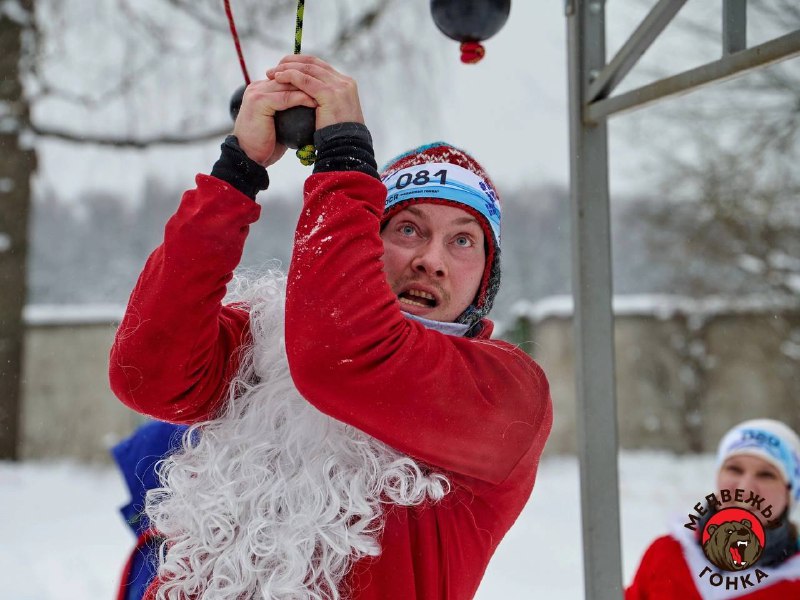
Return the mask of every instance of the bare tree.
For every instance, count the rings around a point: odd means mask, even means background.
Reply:
[[[31,73],[32,130],[39,135],[81,144],[142,148],[157,145],[179,145],[218,139],[232,129],[226,110],[232,93],[243,81],[221,0],[106,0],[80,5],[48,0],[40,0],[39,25],[43,31],[39,57]],[[425,51],[426,45],[410,38],[414,19],[428,18],[425,5],[411,5],[395,0],[339,0],[335,2],[307,2],[303,50],[329,59],[364,80],[380,78],[388,61],[412,74],[412,65]],[[262,69],[293,50],[296,0],[232,0],[231,4],[251,78],[262,78]]]
[[[2,291],[0,303],[0,459],[17,459],[17,448],[23,344],[22,312],[26,294],[27,224],[29,207],[30,181],[36,165],[36,155],[25,135],[29,120],[29,107],[23,92],[20,72],[30,60],[35,29],[32,24],[33,0],[6,0],[0,3],[0,287]]]
[[[184,145],[223,137],[232,127],[226,111],[231,92],[242,83],[221,0],[100,0],[80,3],[45,0],[0,0],[0,286],[0,459],[17,457],[23,334],[22,310],[25,302],[28,216],[31,199],[31,182],[36,166],[35,141],[46,139],[123,148],[145,148],[156,145]],[[409,40],[414,18],[420,18],[420,6],[410,7],[398,0],[340,0],[334,3],[320,1],[308,4],[307,29],[315,32],[303,49],[370,72],[379,80],[381,63],[394,60],[398,65],[414,65],[414,60],[403,61],[425,47]],[[251,60],[251,67],[259,69],[293,50],[295,0],[233,0],[238,29]]]
[[[654,159],[648,166],[651,202],[638,206],[636,213],[660,231],[651,241],[654,257],[672,257],[672,286],[694,294],[760,292],[789,299],[800,299],[800,211],[796,202],[800,194],[800,63],[796,60],[759,70],[740,79],[641,114],[638,126],[648,134],[650,147],[655,147]],[[800,27],[800,4],[787,0],[768,3],[751,3],[750,18],[751,35],[769,38]],[[700,23],[683,24],[700,44],[719,44],[718,34]]]
[[[758,295],[773,305],[797,306],[800,301],[800,170],[800,65],[795,59],[684,97],[636,116],[634,124],[642,136],[638,141],[643,150],[652,150],[652,159],[645,170],[649,188],[641,194],[645,200],[635,205],[626,217],[626,229],[646,228],[649,251],[646,260],[664,276],[665,290],[697,296],[716,295]],[[696,320],[674,341],[675,349],[683,353],[680,377],[688,383],[684,397],[684,427],[695,451],[702,447],[703,416],[699,409],[706,393],[706,383],[717,363],[708,353],[708,321]],[[763,42],[800,27],[800,5],[792,0],[749,3],[748,24],[750,44]],[[683,21],[683,46],[720,49],[719,31],[701,22]],[[800,330],[791,328],[781,348],[789,364],[800,364]]]

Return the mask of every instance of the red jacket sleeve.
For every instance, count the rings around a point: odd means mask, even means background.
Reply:
[[[539,367],[522,350],[504,342],[448,336],[428,329],[404,317],[382,271],[383,244],[378,232],[386,191],[381,182],[361,173],[337,173],[316,174],[306,181],[304,208],[297,229],[287,291],[286,314],[286,346],[293,380],[305,398],[323,412],[352,425],[395,448],[434,466],[494,484],[504,481],[533,444],[539,444],[537,456],[551,428],[552,410],[547,380]]]
[[[225,182],[209,176],[199,175],[196,180],[196,189],[185,192],[176,214],[166,224],[164,243],[151,254],[133,291],[111,350],[109,374],[112,391],[130,408],[157,419],[179,423],[190,423],[209,418],[219,405],[226,385],[238,368],[236,348],[242,344],[249,332],[247,311],[233,306],[223,307],[221,303],[234,269],[239,263],[250,224],[259,218],[260,206]]]

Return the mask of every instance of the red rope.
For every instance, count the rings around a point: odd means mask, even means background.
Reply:
[[[232,36],[234,41],[240,64],[246,84],[249,85],[250,81],[239,39],[236,29],[232,12],[229,0],[225,0],[224,2],[226,14],[227,16]]]

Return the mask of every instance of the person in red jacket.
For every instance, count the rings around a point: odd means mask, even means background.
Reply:
[[[723,498],[723,490],[729,490],[732,499],[704,507],[704,514],[693,531],[685,526],[689,519],[683,518],[673,524],[671,534],[656,539],[646,551],[631,586],[626,590],[625,600],[664,600],[678,598],[682,600],[744,598],[751,600],[781,600],[800,597],[800,541],[797,527],[789,518],[800,499],[800,438],[793,430],[781,422],[769,419],[755,419],[738,424],[723,436],[717,451],[717,498]],[[764,540],[762,552],[748,569],[722,570],[711,563],[703,549],[704,530],[717,513],[728,508],[745,508],[759,520],[752,529],[763,531]],[[737,489],[743,491],[738,502],[735,493]],[[751,491],[756,497],[748,503]]]
[[[355,82],[313,56],[289,56],[247,88],[235,127],[210,175],[200,175],[167,224],[163,243],[149,258],[131,296],[110,355],[111,388],[127,406],[160,420],[190,424],[182,451],[167,458],[160,470],[163,487],[149,494],[147,516],[165,541],[149,598],[428,600],[473,598],[489,560],[531,495],[541,454],[553,421],[547,379],[539,366],[517,347],[491,338],[492,324],[487,317],[500,280],[500,206],[495,188],[480,164],[464,151],[439,141],[394,158],[379,177],[368,130],[364,126]],[[275,142],[274,112],[302,105],[315,108],[317,161],[306,183],[288,276],[274,271],[248,280],[234,276],[250,226],[260,215],[255,193],[268,187],[266,171],[286,150]]]

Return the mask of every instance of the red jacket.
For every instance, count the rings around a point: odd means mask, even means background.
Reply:
[[[739,598],[750,600],[784,600],[800,598],[800,554],[796,555],[775,568],[755,566],[768,576],[759,582],[753,573],[745,581],[741,580],[743,572],[721,572],[722,579],[715,579],[713,585],[709,571],[700,576],[707,566],[713,572],[718,571],[704,556],[700,546],[690,533],[676,530],[673,535],[664,536],[655,540],[645,552],[631,586],[626,591],[624,600],[717,600]],[[735,583],[726,578],[734,578]]]
[[[441,502],[414,507],[389,507],[381,540],[382,555],[357,562],[344,584],[358,600],[472,599],[493,552],[524,506],[532,490],[539,459],[552,424],[552,407],[546,378],[540,368],[521,350],[505,342],[488,340],[492,327],[488,320],[479,338],[471,339],[443,335],[404,317],[382,271],[379,227],[386,191],[380,181],[361,173],[332,172],[313,175],[306,181],[304,206],[298,225],[288,283],[285,313],[287,355],[292,376],[300,394],[321,411],[358,428],[393,447],[449,475],[454,490]],[[214,416],[226,383],[238,369],[235,351],[249,336],[248,314],[241,307],[221,305],[226,288],[239,261],[249,225],[258,219],[261,207],[223,181],[201,174],[167,225],[164,243],[151,255],[132,294],[111,354],[110,377],[113,390],[128,407],[161,420],[189,423]]]

